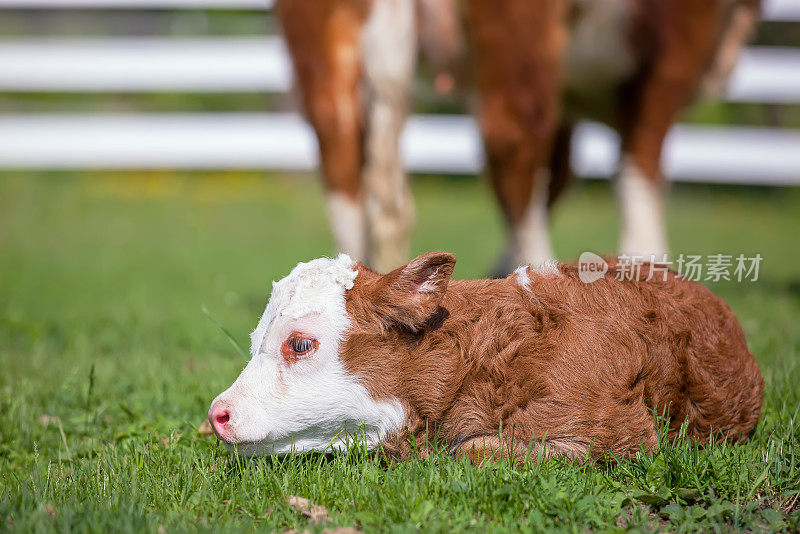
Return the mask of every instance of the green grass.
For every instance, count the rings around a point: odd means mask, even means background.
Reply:
[[[699,449],[683,443],[664,444],[659,452],[607,466],[554,462],[517,468],[502,464],[480,468],[452,459],[430,459],[383,465],[379,459],[355,448],[346,455],[307,455],[249,460],[232,457],[215,440],[196,433],[212,398],[233,381],[244,362],[202,310],[203,305],[243,343],[265,306],[270,280],[282,277],[299,261],[333,252],[318,183],[307,177],[291,179],[250,173],[202,174],[27,174],[0,176],[0,531],[110,531],[253,530],[322,529],[286,505],[285,496],[300,495],[329,509],[330,526],[357,526],[364,531],[557,530],[798,530],[800,476],[800,239],[800,190],[674,187],[669,208],[671,243],[675,252],[763,255],[759,282],[712,284],[738,314],[766,379],[764,415],[752,439],[743,445],[717,444]],[[457,278],[487,274],[502,245],[503,229],[486,185],[475,180],[423,178],[415,182],[419,221],[413,252],[442,248],[458,255]],[[608,184],[585,184],[572,190],[555,212],[554,243],[561,259],[574,259],[581,250],[614,251],[617,232],[617,210]]]

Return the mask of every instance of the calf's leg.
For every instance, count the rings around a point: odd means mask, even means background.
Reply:
[[[474,463],[481,465],[487,462],[506,460],[521,465],[529,461],[548,460],[554,457],[560,457],[571,460],[581,461],[587,457],[589,449],[581,443],[564,440],[535,440],[527,441],[495,434],[493,435],[481,436],[473,438],[461,444],[453,451],[453,455],[465,457]]]

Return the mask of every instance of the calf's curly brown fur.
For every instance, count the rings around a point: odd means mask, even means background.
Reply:
[[[354,287],[346,293],[346,307],[353,326],[343,343],[342,358],[348,371],[359,376],[374,398],[399,399],[408,415],[405,429],[385,440],[385,447],[401,456],[409,455],[409,435],[424,444],[433,431],[457,453],[467,454],[478,460],[497,452],[521,459],[526,455],[560,455],[575,458],[617,456],[658,448],[655,414],[668,414],[671,438],[685,425],[688,437],[703,444],[713,434],[736,442],[747,438],[759,420],[764,382],[737,319],[727,304],[702,285],[671,273],[651,272],[646,264],[633,280],[615,279],[613,264],[604,278],[589,284],[581,282],[576,266],[564,265],[539,270],[529,267],[500,280],[449,280],[456,260],[450,253],[434,251],[383,277],[359,265]]]

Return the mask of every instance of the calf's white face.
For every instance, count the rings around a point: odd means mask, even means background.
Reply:
[[[274,284],[266,309],[251,337],[251,359],[234,384],[214,400],[209,411],[209,419],[217,435],[227,446],[247,455],[278,454],[294,451],[320,451],[343,446],[351,435],[363,431],[370,446],[374,446],[388,433],[402,427],[404,412],[399,401],[375,401],[357,377],[347,372],[340,356],[340,345],[348,334],[350,323],[345,304],[345,292],[352,288],[357,275],[356,264],[349,256],[343,254],[335,259],[322,258],[297,265],[287,277]]]

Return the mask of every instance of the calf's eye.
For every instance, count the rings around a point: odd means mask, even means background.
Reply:
[[[313,343],[312,339],[295,337],[290,340],[291,347],[293,351],[299,354],[305,353],[309,351],[313,348]]]
[[[317,348],[318,344],[317,340],[303,335],[299,333],[294,333],[285,340],[282,349],[283,356],[291,359],[308,353]]]

